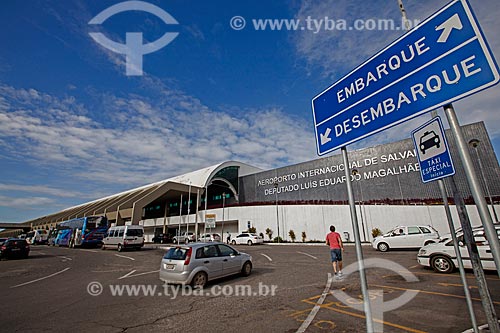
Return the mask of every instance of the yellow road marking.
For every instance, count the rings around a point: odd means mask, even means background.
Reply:
[[[446,283],[436,283],[439,285],[445,286],[445,287],[449,286],[458,287],[463,287],[463,284]],[[469,286],[469,289],[476,289],[479,287],[475,286]]]
[[[450,274],[445,274],[430,272],[416,272],[412,271],[411,273],[415,274],[416,275],[430,275],[437,276],[445,278],[452,277],[458,278],[462,277],[460,275]],[[500,278],[498,277],[485,277],[487,280],[498,281],[500,280]],[[475,276],[473,275],[469,275],[471,276],[466,276],[467,279],[475,279]]]
[[[320,308],[324,308],[340,313],[344,314],[363,319],[367,318],[362,314],[349,311],[343,310],[337,307],[351,308],[349,306],[344,304],[340,302],[331,302],[325,303],[321,305],[318,305]],[[389,326],[393,327],[410,332],[419,333],[425,333],[427,332],[416,329],[397,324],[385,321],[379,319],[373,318],[373,321]],[[322,296],[320,295],[301,300],[306,303],[316,305],[318,304],[315,300]],[[311,310],[305,310],[303,311],[298,311],[290,316],[297,316],[301,314]],[[330,294],[334,294],[331,291]]]
[[[411,289],[397,287],[380,285],[372,285],[372,286],[390,289],[402,290],[407,291],[414,291],[420,293],[428,294],[437,295],[456,298],[465,299],[465,296],[456,295],[443,293],[439,292],[427,291],[423,290]],[[470,298],[473,300],[477,301],[481,301],[481,299],[477,298]],[[493,303],[498,304],[500,304],[500,302],[494,301],[493,302]]]

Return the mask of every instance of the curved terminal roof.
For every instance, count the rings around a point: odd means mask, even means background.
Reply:
[[[107,215],[109,219],[117,219],[130,217],[134,223],[139,218],[143,207],[160,196],[164,195],[171,190],[183,192],[188,192],[189,190],[193,193],[210,185],[212,178],[221,170],[228,167],[238,167],[238,177],[262,171],[262,169],[241,162],[233,161],[227,161],[215,165],[157,182],[132,189],[65,209],[56,213],[25,222],[34,226],[43,225],[59,222],[72,218],[79,217],[103,214]]]

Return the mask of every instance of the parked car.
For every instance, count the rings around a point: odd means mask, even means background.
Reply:
[[[388,249],[406,248],[413,248],[418,249],[430,243],[435,243],[439,241],[439,234],[433,227],[429,226],[414,225],[412,226],[399,226],[393,229],[381,236],[375,237],[372,242],[373,248],[385,253]]]
[[[46,244],[48,239],[48,234],[47,230],[42,229],[38,229],[28,232],[26,235],[26,240],[31,244]]]
[[[172,242],[172,238],[170,234],[166,233],[161,233],[159,234],[154,236],[152,240],[154,244],[155,243],[159,243],[164,244]]]
[[[221,241],[221,237],[220,234],[214,233],[208,233],[206,234],[202,234],[198,239],[199,242],[219,242]]]
[[[250,275],[253,267],[251,256],[245,253],[239,252],[231,246],[220,243],[193,243],[191,244],[175,246],[169,249],[163,257],[161,262],[159,276],[161,280],[167,283],[184,284],[190,284],[195,287],[204,287],[208,281],[236,274],[240,274],[246,276]]]
[[[431,268],[438,273],[452,273],[458,266],[453,240],[452,238],[444,238],[438,243],[430,244],[421,248],[418,253],[417,260],[420,265]],[[484,270],[496,270],[496,268],[489,244],[485,235],[484,227],[473,228],[473,234],[481,261]],[[463,232],[461,231],[457,233],[457,239],[459,243],[460,251],[463,261],[464,268],[472,268],[471,262],[467,248],[464,242]],[[500,240],[500,226],[497,225],[495,229]]]
[[[27,241],[23,239],[15,238],[10,238],[3,242],[3,243],[0,247],[0,259],[7,258],[7,259],[14,258],[28,258],[30,249],[30,247]]]
[[[173,243],[177,243],[175,244],[182,243],[187,244],[190,242],[194,242],[196,241],[196,237],[194,233],[192,232],[185,232],[180,235],[175,236],[173,239]]]
[[[144,230],[142,226],[136,225],[127,225],[123,226],[119,226],[111,227],[103,238],[103,242],[102,249],[111,248],[116,248],[120,252],[126,249],[133,248],[139,250],[144,246]]]
[[[237,236],[231,240],[231,244],[235,245],[238,244],[246,244],[250,246],[254,244],[259,244],[263,243],[263,238],[262,238],[258,235],[254,233],[242,233]]]
[[[0,245],[1,245],[9,238],[0,238]]]

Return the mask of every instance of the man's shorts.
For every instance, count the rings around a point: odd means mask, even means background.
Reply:
[[[331,249],[331,261],[334,262],[338,261],[342,261],[342,250],[340,249]]]

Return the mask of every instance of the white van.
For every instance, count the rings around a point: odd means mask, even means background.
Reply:
[[[111,248],[116,248],[120,252],[125,249],[132,248],[137,249],[141,249],[144,245],[144,230],[142,226],[136,225],[128,225],[124,226],[119,226],[111,227],[106,234],[103,239],[103,244],[102,249]]]

